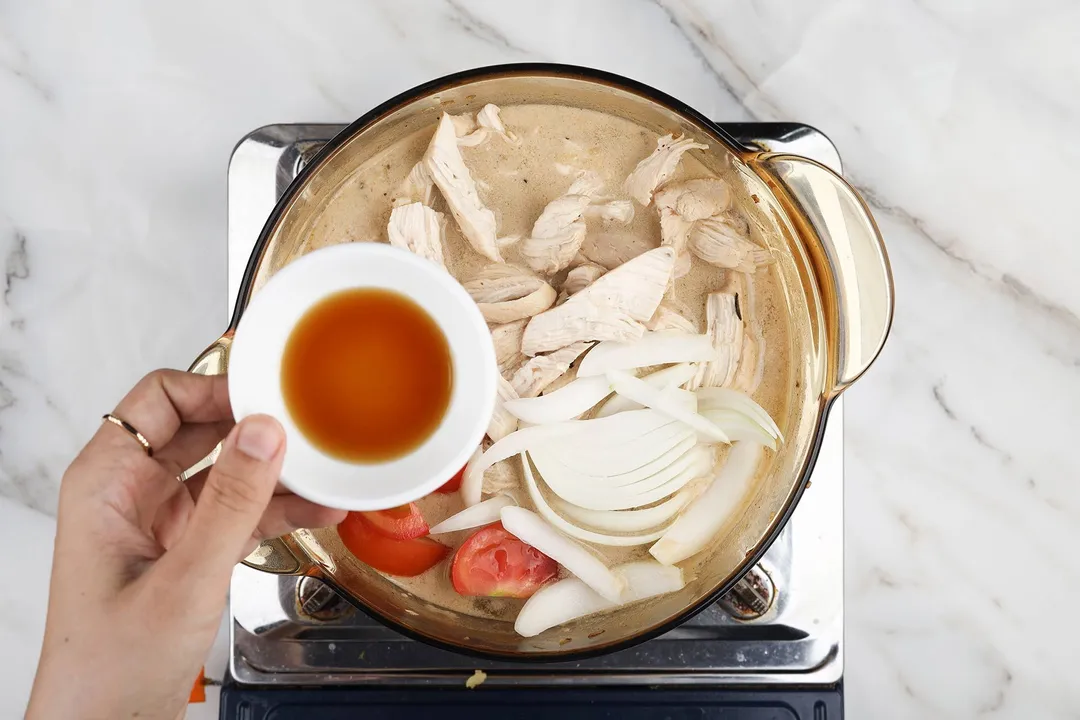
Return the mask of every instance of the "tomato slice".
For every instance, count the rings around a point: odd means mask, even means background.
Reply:
[[[468,538],[455,554],[451,568],[451,580],[454,588],[460,595],[528,598],[546,582],[556,577],[559,566],[554,560],[507,532],[499,522],[480,529]]]
[[[410,577],[423,573],[441,561],[449,552],[449,548],[429,538],[415,538],[404,540],[397,540],[384,536],[362,513],[350,512],[342,523],[338,525],[338,532],[344,545],[358,559],[375,569],[390,575]]]
[[[444,484],[434,491],[442,494],[447,494],[457,492],[460,488],[465,469],[464,465],[453,477]]]
[[[423,536],[429,534],[429,527],[424,519],[418,506],[414,502],[380,511],[369,511],[361,513],[367,521],[386,537],[399,540],[406,540]]]

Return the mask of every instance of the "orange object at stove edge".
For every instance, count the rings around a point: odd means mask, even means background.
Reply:
[[[190,692],[188,704],[203,703],[206,701],[204,668],[201,668]]]

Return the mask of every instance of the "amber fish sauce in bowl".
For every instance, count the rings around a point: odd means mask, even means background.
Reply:
[[[324,505],[352,510],[384,509],[415,500],[429,493],[460,469],[483,437],[494,405],[497,367],[490,334],[478,308],[459,283],[443,269],[408,252],[382,244],[358,242],[310,252],[281,270],[253,297],[236,332],[229,365],[230,396],[236,419],[259,412],[277,417],[286,430],[287,448],[281,481],[294,492]]]
[[[396,291],[374,288],[359,288],[334,293],[315,305],[302,317],[288,339],[282,361],[282,390],[287,408],[304,436],[327,454],[351,462],[381,462],[399,457],[416,448],[436,430],[449,404],[453,378],[449,346],[441,330],[419,305]]]

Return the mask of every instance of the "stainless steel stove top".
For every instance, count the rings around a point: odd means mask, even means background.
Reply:
[[[843,677],[843,400],[834,404],[810,487],[803,496],[789,524],[751,576],[725,599],[662,637],[618,653],[579,662],[528,666],[475,660],[409,640],[362,614],[316,580],[274,576],[238,565],[231,582],[231,673],[238,683],[254,685],[461,685],[477,666],[488,672],[488,684],[540,685],[684,685],[833,684]],[[228,172],[228,271],[230,316],[248,257],[275,202],[307,161],[344,126],[325,124],[282,124],[263,127],[244,138],[233,151]],[[725,128],[747,145],[804,155],[840,171],[840,157],[826,136],[804,124],[725,124]]]

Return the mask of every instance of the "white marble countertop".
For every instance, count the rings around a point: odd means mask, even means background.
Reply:
[[[1080,464],[1071,453],[1080,419],[1080,249],[1073,226],[1080,113],[1080,6],[1059,0],[1030,4],[919,0],[779,2],[635,1],[371,0],[65,3],[41,0],[0,5],[0,246],[5,272],[0,321],[0,531],[7,573],[0,600],[0,717],[18,716],[25,702],[40,639],[56,493],[63,469],[119,396],[145,371],[158,366],[182,367],[225,326],[225,167],[233,143],[254,127],[278,121],[348,121],[400,90],[455,69],[507,61],[548,60],[596,66],[652,84],[723,120],[798,120],[822,128],[840,148],[848,176],[867,194],[891,252],[899,300],[892,337],[881,360],[846,397],[847,705],[850,718],[1078,717],[1080,637],[1070,613],[1080,606]],[[216,717],[205,705],[191,716]]]

